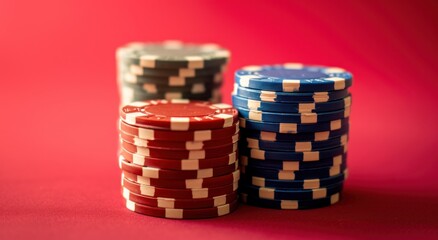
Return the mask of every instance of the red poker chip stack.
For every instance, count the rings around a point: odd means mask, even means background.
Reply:
[[[148,100],[131,103],[121,108],[119,128],[120,138],[120,148],[119,165],[122,172],[122,192],[127,208],[132,211],[150,216],[179,219],[208,218],[222,216],[232,212],[237,208],[237,190],[240,173],[238,168],[237,143],[239,138],[238,113],[232,106],[225,104],[213,104],[202,101],[180,100]]]

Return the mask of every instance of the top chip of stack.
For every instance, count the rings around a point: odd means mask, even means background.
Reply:
[[[348,171],[346,162],[351,96],[347,89],[352,85],[352,74],[340,68],[335,67],[311,66],[293,63],[279,65],[249,66],[235,72],[235,87],[232,98],[234,107],[238,109],[240,117],[241,137],[239,152],[242,174],[240,187],[243,201],[249,204],[264,207],[282,209],[300,209],[313,208],[331,205],[338,201]]]
[[[225,71],[230,55],[229,51],[214,44],[187,44],[177,41],[168,41],[159,43],[131,43],[117,49],[116,55],[118,68],[118,81],[119,85],[122,105],[134,101],[154,99],[190,99],[217,102],[221,101],[220,89],[223,79],[223,72]]]
[[[149,100],[134,102],[122,107],[120,111],[120,156],[119,161],[122,172],[122,189],[127,208],[133,211],[151,216],[178,219],[218,217],[229,213],[237,208],[237,190],[240,173],[238,168],[237,145],[239,137],[238,114],[236,109],[226,104],[212,104],[208,102],[185,100]]]

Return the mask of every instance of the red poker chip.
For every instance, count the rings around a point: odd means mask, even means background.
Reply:
[[[166,150],[162,149],[152,148],[139,147],[124,141],[121,142],[122,151],[126,151],[130,153],[134,153],[141,156],[157,158],[176,159],[180,160],[181,159],[200,159],[213,158],[222,156],[230,154],[236,151],[238,147],[237,143],[230,144],[222,146],[218,146],[217,148],[213,148],[202,150]]]
[[[222,139],[227,137],[231,137],[239,132],[239,125],[238,123],[226,128],[207,130],[183,131],[177,131],[161,130],[144,128],[131,125],[119,120],[119,127],[120,131],[130,135],[135,136],[141,139],[152,140],[159,140],[182,141],[205,141]]]
[[[231,184],[240,180],[240,172],[241,171],[237,170],[232,173],[216,177],[205,178],[193,179],[181,179],[177,180],[163,179],[159,179],[149,178],[141,176],[125,171],[122,173],[124,177],[134,182],[145,185],[153,186],[161,188],[182,189],[212,188]]]
[[[164,198],[158,198],[141,195],[130,191],[126,188],[122,187],[122,194],[125,199],[136,203],[146,205],[152,207],[179,209],[188,209],[211,208],[216,207],[222,205],[231,203],[237,200],[238,196],[236,192],[224,195],[217,196],[212,198],[194,199],[186,199]]]
[[[136,203],[125,199],[125,203],[127,208],[132,211],[138,213],[150,216],[166,218],[177,219],[190,219],[211,218],[226,215],[236,210],[238,206],[238,201],[236,200],[229,204],[226,204],[211,208],[187,209],[180,209],[164,208],[152,207],[145,205]]]
[[[120,138],[124,141],[137,146],[142,147],[173,150],[201,150],[206,149],[215,148],[222,145],[226,145],[230,144],[235,143],[239,140],[239,134],[232,135],[231,137],[226,137],[222,139],[207,141],[176,141],[154,140],[147,140],[136,137],[120,131]]]
[[[181,171],[175,170],[167,170],[156,168],[148,167],[144,167],[134,164],[130,163],[121,157],[119,159],[119,166],[121,170],[129,172],[138,175],[150,178],[163,179],[186,179],[207,178],[220,176],[232,173],[233,172],[238,169],[238,162],[236,162],[227,166],[223,167],[212,168],[196,170],[185,170]]]
[[[150,100],[131,103],[121,108],[120,116],[123,121],[129,124],[148,128],[161,129],[165,129],[175,131],[201,130],[212,129],[218,129],[230,127],[238,122],[238,112],[231,105],[225,104],[213,104],[209,102],[187,100],[183,99],[175,99],[173,100]]]
[[[130,191],[142,195],[152,197],[172,198],[181,199],[191,199],[212,198],[217,196],[229,194],[237,191],[238,187],[238,181],[228,185],[212,188],[188,189],[179,189],[159,188],[152,186],[141,184],[136,183],[125,178],[122,178],[122,186],[126,188]]]
[[[129,162],[137,165],[162,169],[177,170],[196,170],[210,168],[220,167],[224,167],[234,163],[237,161],[237,152],[234,152],[228,155],[220,157],[215,158],[201,159],[192,159],[178,160],[172,159],[152,158],[130,153],[126,151],[121,151],[121,154],[124,159]]]

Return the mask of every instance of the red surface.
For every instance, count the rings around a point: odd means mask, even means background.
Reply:
[[[438,5],[436,1],[273,1],[263,3],[259,1],[185,1],[177,2],[155,1],[17,1],[0,1],[0,100],[2,107],[0,123],[2,157],[0,171],[0,239],[122,239],[136,238],[211,239],[299,239],[398,238],[433,239],[438,237],[438,211],[437,96],[438,42],[437,23]],[[196,42],[216,42],[230,49],[233,55],[224,91],[228,103],[232,84],[232,72],[243,65],[277,63],[289,61],[340,66],[354,73],[352,124],[349,160],[351,176],[346,185],[344,200],[333,207],[307,211],[278,211],[242,206],[234,214],[216,219],[193,221],[166,220],[133,214],[123,208],[119,187],[120,183],[116,152],[117,146],[116,126],[118,97],[116,88],[114,51],[117,46],[133,40],[158,40],[177,39]]]

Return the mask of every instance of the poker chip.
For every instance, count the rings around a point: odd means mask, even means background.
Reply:
[[[239,158],[241,166],[247,166],[261,168],[271,169],[286,170],[290,170],[294,171],[298,170],[318,168],[331,167],[339,165],[346,163],[347,159],[347,154],[338,155],[331,158],[323,159],[319,161],[306,162],[300,161],[289,161],[267,160],[263,160],[259,159],[251,158],[242,154],[241,154]]]
[[[301,152],[289,151],[275,151],[271,150],[269,151],[245,147],[241,147],[239,150],[240,153],[255,159],[267,160],[290,161],[300,161],[304,162],[311,161],[320,161],[324,159],[330,158],[341,155],[347,152],[348,146],[347,144],[345,145],[341,145],[337,147],[318,151]]]
[[[337,175],[341,173],[347,169],[345,162],[340,165],[334,165],[336,166],[317,168],[311,169],[289,170],[284,170],[272,169],[261,167],[249,166],[245,166],[241,167],[242,174],[247,174],[253,176],[261,177],[265,178],[281,180],[300,180],[318,178],[322,178],[331,177]]]
[[[247,66],[235,72],[235,77],[236,83],[243,87],[262,90],[286,92],[316,92],[341,90],[350,87],[352,83],[352,74],[340,68],[336,67],[308,66],[298,63],[285,63],[287,64],[276,65],[254,66]]]
[[[235,143],[239,140],[239,133],[235,134],[230,137],[226,137],[222,139],[207,141],[174,141],[152,140],[148,140],[139,138],[135,136],[130,135],[124,132],[120,131],[120,137],[123,141],[136,145],[134,146],[153,148],[162,149],[185,150],[198,150],[214,148],[224,144],[228,145]]]
[[[321,122],[314,124],[286,123],[280,122],[281,123],[271,122],[257,121],[241,117],[239,119],[240,127],[246,129],[278,133],[291,133],[289,134],[302,133],[316,132],[327,131],[332,131],[340,129],[345,126],[349,124],[349,118],[338,119],[327,122]]]
[[[282,113],[266,112],[255,110],[250,110],[246,108],[236,107],[238,110],[241,116],[247,119],[255,121],[263,122],[286,123],[292,123],[309,124],[321,122],[326,122],[339,119],[348,118],[350,114],[350,107],[346,107],[345,109],[329,112],[319,113]]]
[[[322,92],[310,92],[306,93],[302,92],[279,92],[263,90],[247,88],[239,86],[238,84],[234,84],[233,96],[238,96],[249,99],[254,100],[266,102],[291,103],[320,103],[333,101],[345,98],[349,96],[349,92],[348,89],[340,90],[336,91]]]
[[[202,159],[219,157],[225,154],[231,154],[237,150],[237,143],[230,144],[219,146],[215,148],[206,149],[202,150],[170,150],[166,149],[152,148],[142,147],[131,144],[121,140],[122,151],[126,151],[129,153],[133,153],[141,156],[148,157],[156,158],[179,159]]]
[[[145,166],[163,169],[176,170],[195,170],[227,166],[236,162],[238,158],[237,157],[237,152],[234,152],[228,155],[222,156],[216,158],[202,159],[183,159],[176,161],[172,159],[152,158],[130,153],[126,151],[120,151],[121,156],[127,161],[141,166]]]
[[[120,114],[123,121],[129,124],[140,126],[146,126],[150,128],[163,129],[175,131],[180,131],[223,128],[230,127],[238,122],[238,111],[228,104],[211,104],[207,102],[184,100],[150,100],[146,101],[134,102],[121,108]]]
[[[333,184],[326,187],[313,189],[281,189],[261,187],[251,185],[243,184],[240,185],[241,191],[251,196],[257,197],[261,199],[280,200],[311,200],[327,198],[331,195],[341,192],[343,186],[343,182],[338,182],[340,183]]]
[[[148,94],[173,93],[171,92],[177,93],[194,94],[192,95],[207,93],[212,92],[211,89],[218,88],[221,86],[221,83],[196,83],[188,85],[182,86],[162,86],[158,84],[152,83],[144,83],[140,84],[132,83],[124,83],[122,87],[131,88],[135,92],[144,92]]]
[[[245,184],[249,184],[260,187],[274,188],[283,189],[312,189],[326,187],[338,183],[342,182],[347,179],[348,175],[348,169],[343,172],[343,173],[329,177],[323,178],[319,178],[299,180],[279,180],[260,177],[242,174],[241,179],[242,182],[245,182]]]
[[[286,142],[276,142],[260,140],[253,138],[242,138],[241,145],[249,148],[265,150],[286,151],[304,152],[320,150],[324,149],[333,148],[340,145],[345,145],[348,140],[348,135],[346,134],[339,137],[332,138],[324,141],[315,141],[317,142],[309,141],[298,141],[294,142],[290,141]]]
[[[129,191],[146,196],[155,197],[171,198],[182,199],[192,199],[211,198],[223,195],[230,194],[236,191],[238,187],[238,181],[228,185],[217,187],[208,188],[190,189],[176,189],[160,188],[152,186],[136,183],[125,178],[122,181],[123,187],[128,189]]]
[[[149,140],[176,141],[214,141],[236,135],[239,131],[239,125],[237,124],[232,125],[232,126],[220,129],[211,129],[188,131],[170,131],[139,127],[137,126],[128,124],[122,121],[119,121],[119,130],[123,132],[132,136],[138,137],[140,139]]]
[[[242,202],[246,204],[255,206],[259,207],[276,209],[283,210],[311,209],[325,207],[332,205],[339,202],[340,197],[340,193],[336,193],[330,196],[323,198],[312,200],[278,200],[264,199],[253,196],[243,193],[241,195]]]
[[[215,44],[190,44],[177,41],[166,41],[155,43],[133,43],[127,44],[117,49],[116,56],[118,75],[118,83],[120,90],[121,105],[125,105],[131,102],[145,100],[164,99],[168,100],[183,99],[210,101],[217,103],[221,102],[222,97],[220,92],[221,84],[223,81],[223,74],[226,69],[230,55],[229,51]]]
[[[217,73],[213,75],[206,76],[188,77],[178,77],[174,76],[166,77],[144,76],[141,76],[128,73],[125,73],[122,77],[123,81],[121,82],[124,84],[152,84],[157,85],[157,89],[164,87],[178,87],[176,86],[185,87],[201,83],[201,84],[210,85],[219,84],[223,83],[223,79],[224,77],[222,73]]]
[[[220,73],[224,71],[225,66],[220,66],[208,68],[198,69],[185,68],[167,69],[151,69],[146,67],[142,67],[138,65],[129,65],[129,73],[136,75],[143,76],[169,77],[171,76],[182,77],[189,77],[206,76],[213,75],[217,73]]]
[[[343,109],[351,105],[351,96],[346,97],[342,99],[329,102],[315,103],[283,103],[267,102],[255,100],[248,99],[234,95],[232,96],[233,104],[237,107],[254,111],[267,111],[279,113],[309,113],[330,112]]]
[[[211,67],[225,64],[228,60],[230,56],[230,52],[215,44],[189,44],[178,41],[166,41],[159,43],[130,43],[118,49],[116,55],[118,59],[125,59],[131,63],[147,68],[182,68],[201,69],[207,67]]]
[[[349,129],[348,123],[339,128],[340,129],[332,130],[317,132],[301,133],[293,134],[288,134],[272,132],[253,130],[255,129],[241,129],[240,134],[243,138],[246,137],[257,139],[264,141],[277,142],[285,142],[308,141],[312,141],[316,142],[321,141],[325,141],[334,138],[339,137],[348,133]]]
[[[232,96],[233,105],[239,112],[240,139],[239,144],[239,161],[242,174],[240,181],[241,200],[246,204],[275,209],[308,209],[329,206],[339,201],[344,182],[348,174],[347,161],[348,136],[350,127],[349,123],[352,97],[349,89],[352,84],[352,74],[338,67],[313,66],[294,63],[245,67],[236,71],[234,89]]]
[[[238,157],[239,123],[237,110],[227,104],[181,99],[168,100],[156,99],[133,102],[120,108],[119,132],[120,141],[119,150],[119,166],[122,172],[122,181],[123,197],[128,203],[127,207],[134,211],[153,216],[175,218],[202,218],[220,216],[236,209],[238,197],[237,193],[240,176]],[[174,211],[180,212],[176,216]]]
[[[134,212],[150,216],[165,218],[178,219],[189,219],[210,218],[223,216],[228,214],[236,210],[238,206],[238,201],[234,201],[229,204],[225,204],[210,208],[184,209],[167,208],[153,207],[145,205],[130,201],[125,199],[126,208]]]
[[[145,91],[122,86],[121,89],[122,89],[121,100],[122,105],[126,105],[132,102],[147,100],[154,100],[158,99],[167,100],[186,99],[208,101],[218,103],[221,99],[221,94],[218,88],[213,90],[200,93],[196,93],[184,91],[169,91],[154,93],[148,93]]]
[[[180,189],[188,189],[211,188],[218,187],[232,184],[240,179],[240,172],[241,171],[237,170],[232,173],[216,177],[203,178],[189,179],[161,179],[149,178],[125,171],[123,171],[123,177],[137,183],[161,188]]]
[[[121,156],[119,159],[119,166],[121,170],[132,173],[138,175],[150,178],[163,179],[185,179],[204,178],[215,177],[224,175],[229,174],[237,170],[238,166],[237,162],[223,167],[210,168],[195,170],[183,170],[179,171],[175,170],[170,170],[151,167],[146,167],[131,163],[127,161]]]
[[[221,205],[228,204],[234,202],[239,198],[236,192],[229,194],[217,196],[212,198],[190,199],[161,198],[150,197],[139,194],[134,193],[125,188],[122,188],[122,194],[125,199],[136,203],[153,207],[177,209],[190,209],[209,208],[213,208]]]

